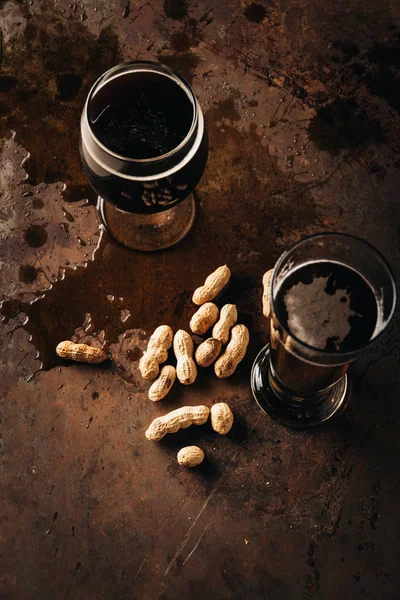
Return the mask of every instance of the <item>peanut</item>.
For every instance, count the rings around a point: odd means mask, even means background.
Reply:
[[[167,360],[168,356],[168,349],[172,346],[173,333],[171,327],[165,325],[161,325],[154,331],[149,340],[147,348],[140,360],[139,367],[143,379],[150,380],[155,379],[159,373],[159,365]]]
[[[236,323],[238,318],[238,314],[236,306],[232,304],[227,304],[222,307],[220,313],[220,317],[218,322],[214,325],[212,333],[213,338],[220,340],[221,344],[226,345],[229,339],[230,330]]]
[[[210,302],[206,302],[195,312],[191,319],[190,324],[190,328],[192,332],[198,335],[202,335],[206,333],[209,328],[215,324],[218,319],[219,309],[214,303]]]
[[[276,350],[278,347],[280,337],[280,333],[278,328],[275,327],[275,324],[272,319],[270,322],[271,323],[270,332],[270,343],[272,348]]]
[[[234,418],[233,414],[228,404],[223,402],[214,404],[211,408],[211,424],[213,429],[217,432],[222,435],[226,435],[230,430],[233,424]]]
[[[197,406],[185,406],[175,410],[161,417],[156,418],[150,425],[145,434],[147,439],[153,441],[159,441],[168,433],[175,433],[182,428],[188,428],[191,424],[202,425],[207,421],[210,411],[208,407],[203,405]]]
[[[223,265],[218,268],[206,278],[204,285],[196,289],[192,299],[195,304],[201,305],[215,298],[229,282],[231,276],[231,272],[227,265]]]
[[[179,464],[187,467],[193,467],[199,465],[204,459],[204,453],[202,449],[196,446],[190,446],[182,448],[177,455],[177,459]]]
[[[78,362],[82,362],[94,364],[102,363],[108,358],[106,353],[102,349],[89,346],[85,344],[78,344],[71,341],[63,341],[56,346],[56,354],[62,358],[72,360]]]
[[[189,334],[183,330],[178,330],[175,335],[173,343],[174,352],[177,359],[176,373],[179,381],[183,384],[186,385],[192,384],[195,380],[197,375],[197,370],[196,365],[192,357],[194,349],[194,344]]]
[[[170,365],[167,365],[162,368],[159,376],[152,384],[149,389],[148,396],[150,400],[154,401],[158,401],[164,398],[168,393],[172,387],[174,383],[176,376],[176,371],[174,367]]]
[[[247,327],[244,325],[235,325],[232,329],[231,334],[231,338],[224,353],[219,357],[214,366],[215,374],[220,378],[226,378],[233,374],[241,360],[244,358],[249,341],[249,333]]]
[[[263,311],[263,315],[267,318],[271,318],[271,282],[273,273],[273,269],[271,269],[265,273],[262,280],[263,286],[263,294],[262,299]]]
[[[198,346],[195,354],[195,358],[198,365],[202,367],[208,367],[216,360],[219,355],[221,351],[222,346],[220,341],[214,338],[209,338]]]

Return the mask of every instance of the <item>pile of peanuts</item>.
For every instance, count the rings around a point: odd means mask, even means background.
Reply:
[[[227,265],[222,265],[207,277],[203,285],[195,290],[192,300],[199,307],[190,320],[190,328],[193,334],[203,336],[213,327],[211,336],[201,343],[194,354],[194,345],[191,335],[185,330],[178,330],[174,335],[170,326],[162,325],[156,328],[140,361],[139,366],[140,372],[144,380],[154,380],[149,389],[148,396],[150,400],[156,402],[162,400],[168,394],[177,378],[183,385],[193,384],[197,376],[197,366],[208,367],[214,364],[214,372],[218,378],[226,378],[233,374],[245,355],[249,341],[249,331],[245,325],[236,324],[239,316],[235,304],[226,304],[220,309],[212,302],[229,283],[231,272]],[[224,436],[231,430],[234,418],[230,408],[225,402],[212,405],[211,411],[207,406],[184,406],[154,420],[145,433],[147,439],[157,441],[163,438],[165,434],[176,432],[193,424],[200,425],[206,423],[211,412],[211,423],[214,430]],[[107,360],[107,354],[101,349],[82,344],[76,344],[70,341],[64,341],[57,345],[56,352],[61,358],[96,364]],[[204,460],[204,452],[195,445],[180,449],[177,459],[180,464],[187,466],[196,466]],[[171,345],[176,358],[176,367],[169,365],[159,366],[167,361]]]
[[[148,396],[151,401],[161,401],[171,389],[176,379],[183,385],[193,384],[197,376],[197,366],[208,367],[214,363],[214,371],[217,377],[226,378],[233,374],[245,355],[249,341],[249,332],[245,325],[237,324],[238,314],[236,306],[232,304],[224,305],[221,310],[212,302],[229,283],[231,272],[227,265],[222,265],[206,278],[204,285],[196,289],[191,300],[200,307],[193,315],[190,321],[190,328],[193,334],[203,336],[213,327],[211,336],[200,344],[195,353],[192,337],[187,331],[180,329],[173,335],[172,329],[167,325],[158,326],[150,338],[147,349],[140,361],[139,368],[143,379],[154,380],[149,389]],[[207,406],[185,406],[155,419],[150,425],[145,434],[148,440],[158,441],[168,433],[173,433],[194,424],[200,425],[206,423],[211,412],[211,423],[214,430],[222,435],[228,433],[232,427],[234,418],[230,408],[225,402],[212,405],[211,411]],[[187,466],[196,466],[204,460],[204,451],[196,446],[189,446],[181,449],[178,454],[178,463]],[[160,365],[168,359],[168,350],[172,345],[176,360],[176,367],[167,364],[160,369]]]
[[[214,363],[215,374],[220,378],[226,378],[233,374],[245,355],[249,339],[249,332],[245,325],[237,325],[238,313],[235,304],[225,304],[219,312],[218,307],[211,301],[224,289],[230,280],[231,270],[224,264],[207,277],[204,285],[194,291],[193,302],[200,307],[193,315],[190,321],[190,328],[193,334],[203,336],[213,327],[211,336],[199,345],[195,353],[193,341],[189,333],[183,329],[178,330],[174,336],[171,327],[164,325],[158,326],[150,338],[147,349],[140,360],[139,367],[142,377],[147,380],[155,380],[149,390],[149,398],[153,401],[158,401],[164,398],[170,390],[176,378],[184,385],[191,385],[197,377],[197,369],[196,364],[201,367],[208,367]],[[168,350],[172,345],[177,362],[176,368],[170,365],[166,365],[159,371],[159,365],[165,362],[168,357]],[[222,347],[226,346],[225,350],[221,355]]]

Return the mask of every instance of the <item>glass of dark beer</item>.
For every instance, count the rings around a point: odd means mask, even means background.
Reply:
[[[80,151],[84,172],[90,184],[99,195],[98,208],[104,224],[114,238],[130,248],[147,251],[159,250],[175,244],[189,232],[195,217],[195,201],[191,193],[199,181],[206,166],[208,150],[206,131],[201,107],[188,83],[177,73],[168,67],[159,63],[144,61],[136,61],[118,65],[105,73],[96,81],[87,98],[81,118]]]
[[[341,413],[347,404],[349,397],[349,382],[346,372],[350,364],[375,342],[388,326],[396,307],[396,286],[390,267],[380,253],[366,241],[346,234],[328,233],[307,237],[280,256],[273,270],[270,291],[271,310],[270,321],[270,342],[258,355],[252,368],[251,383],[254,397],[263,410],[287,426],[304,427],[317,425]]]

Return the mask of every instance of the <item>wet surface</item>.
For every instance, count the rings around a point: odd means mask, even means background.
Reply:
[[[0,596],[6,598],[232,598],[277,599],[396,598],[399,582],[393,529],[399,500],[397,436],[399,371],[398,318],[385,338],[352,368],[353,396],[347,412],[337,423],[318,432],[290,432],[263,416],[250,396],[249,377],[252,361],[267,339],[267,325],[261,314],[261,277],[289,244],[310,233],[335,230],[361,235],[382,250],[398,276],[400,241],[398,112],[400,105],[400,15],[394,2],[356,4],[352,12],[334,3],[208,2],[161,0],[121,3],[18,2],[0,1],[1,58],[0,71],[0,314],[1,463],[3,491],[2,550],[0,561]],[[210,145],[208,167],[196,191],[200,214],[189,236],[174,248],[153,255],[128,251],[100,231],[94,196],[81,173],[78,150],[80,113],[88,90],[102,72],[119,61],[138,58],[160,60],[179,70],[192,84],[205,113]],[[212,269],[225,262],[233,269],[233,282],[217,302],[237,302],[241,321],[251,328],[251,340],[247,356],[231,379],[217,381],[211,368],[202,370],[193,386],[175,386],[164,401],[152,404],[147,398],[148,383],[141,379],[137,366],[153,328],[162,323],[186,329],[194,309],[190,295]],[[226,400],[236,415],[234,429],[225,437],[217,436],[209,425],[187,429],[152,445],[143,435],[152,418],[185,404],[209,404]],[[105,348],[110,358],[102,365],[67,364],[57,357],[54,346],[65,338]],[[189,443],[202,446],[207,459],[197,470],[183,470],[175,461],[178,450]]]

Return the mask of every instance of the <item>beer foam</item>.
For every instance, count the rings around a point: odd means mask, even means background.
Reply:
[[[348,318],[356,314],[350,307],[350,294],[344,289],[336,289],[333,294],[328,294],[326,288],[329,277],[316,277],[310,284],[300,283],[294,285],[285,293],[284,302],[288,316],[288,327],[291,333],[303,342],[320,350],[324,350],[329,339],[335,344],[336,350],[340,350],[340,345],[352,329]]]

